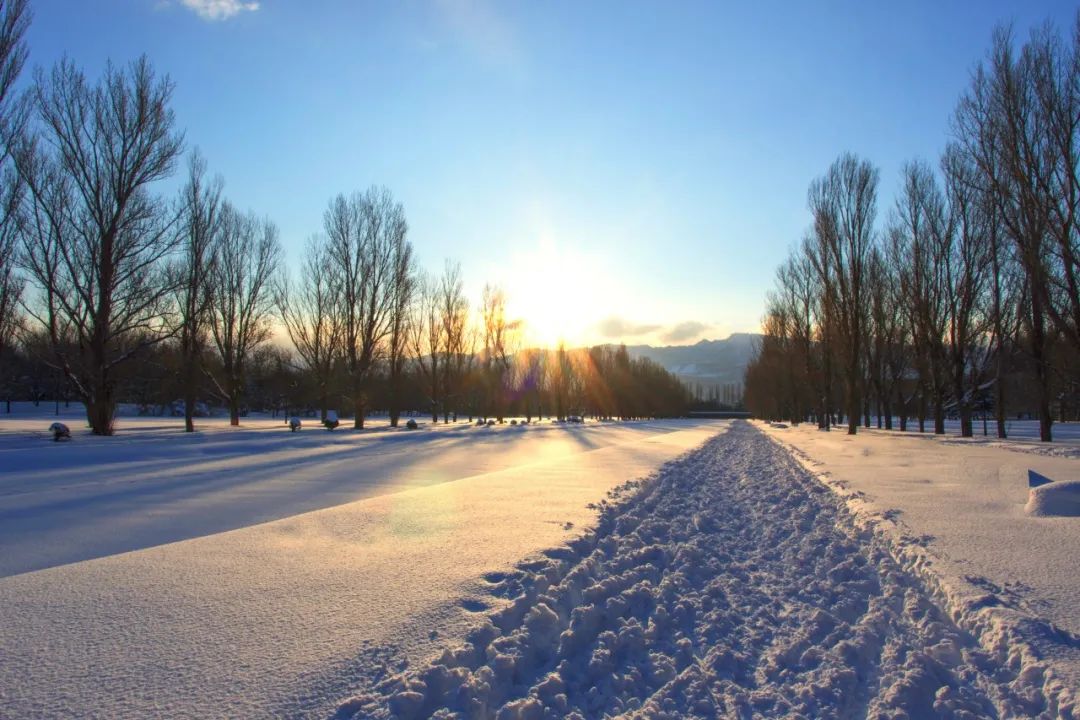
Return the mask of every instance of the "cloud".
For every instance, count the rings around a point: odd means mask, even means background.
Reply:
[[[502,14],[503,9],[500,4],[479,0],[437,0],[434,5],[443,25],[450,35],[470,51],[505,70],[514,70],[520,62],[520,45],[513,27]]]
[[[194,12],[203,19],[214,21],[228,19],[242,12],[258,10],[260,6],[259,2],[247,0],[180,0],[181,4]]]
[[[616,338],[635,337],[648,334],[659,330],[662,326],[653,324],[637,324],[631,323],[617,316],[611,316],[601,321],[597,324],[597,330],[603,337],[610,338]]]
[[[682,342],[696,338],[712,326],[696,321],[686,321],[676,325],[661,336],[665,342],[676,343]]]

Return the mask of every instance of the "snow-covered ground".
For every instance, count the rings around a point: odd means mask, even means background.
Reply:
[[[432,428],[422,423],[420,431],[390,430],[383,419],[372,422],[372,430],[359,433],[340,429],[330,433],[315,424],[291,434],[281,419],[246,418],[240,428],[230,428],[224,418],[200,420],[197,434],[182,433],[182,418],[120,418],[115,437],[93,437],[77,417],[69,420],[73,441],[52,442],[47,431],[51,417],[26,413],[0,420],[0,577],[239,528],[381,494],[453,480],[530,463],[560,459],[605,446],[635,442],[682,426],[650,423],[473,427],[465,423]]]
[[[309,428],[292,435],[279,420],[250,418],[237,430],[214,418],[186,436],[175,418],[122,418],[117,437],[93,438],[75,421],[73,441],[52,443],[44,432],[49,416],[28,411],[0,420],[0,717],[289,717],[598,718],[621,714],[644,717],[1080,717],[1080,604],[1077,457],[1033,454],[1022,440],[995,443],[871,431],[856,436],[738,422],[682,421],[482,428],[458,426],[358,433]]]
[[[960,624],[1033,678],[1049,668],[1045,679],[1049,693],[1056,679],[1075,698],[1080,695],[1080,516],[1080,456],[1066,452],[1077,447],[1076,440],[1053,444],[1058,454],[1042,454],[1036,449],[1046,447],[1023,439],[987,442],[952,437],[862,430],[853,438],[842,430],[824,433],[809,425],[780,428],[760,424],[771,436],[791,447],[806,465],[847,500],[860,520],[888,537],[898,556],[915,569]]]
[[[517,561],[567,541],[596,519],[590,506],[627,479],[644,477],[726,427],[725,423],[680,421],[556,426],[428,429],[415,432],[288,432],[281,424],[253,420],[238,431],[210,423],[204,432],[184,436],[173,419],[123,419],[117,437],[93,438],[78,430],[72,442],[48,441],[39,418],[0,421],[0,604],[0,718],[326,717],[344,697],[408,663],[417,664],[439,649],[447,636],[463,635],[489,605],[484,574],[511,571]]]
[[[993,419],[988,420],[985,429],[981,420],[976,420],[974,424],[974,436],[970,438],[960,438],[960,425],[958,421],[949,419],[945,423],[945,437],[938,437],[941,441],[966,445],[981,445],[1000,448],[1018,452],[1064,457],[1080,457],[1080,422],[1053,423],[1052,430],[1054,441],[1050,443],[1040,442],[1039,422],[1028,420],[1006,420],[1007,439],[999,440],[996,436],[996,426]],[[908,435],[919,435],[916,422],[910,422],[907,431],[902,433],[898,430],[890,431],[900,437]],[[933,423],[931,419],[926,425],[925,435],[933,435]],[[894,417],[894,427],[899,428],[899,420]],[[846,427],[840,427],[840,432],[846,431]]]
[[[596,531],[511,572],[488,575],[496,609],[463,639],[426,664],[391,677],[342,705],[338,716],[362,718],[597,718],[628,714],[647,718],[792,717],[878,717],[945,718],[1069,716],[1073,709],[1053,704],[1066,694],[1048,695],[1044,676],[1007,662],[951,620],[921,577],[895,558],[890,540],[857,521],[841,498],[798,464],[787,451],[744,422],[698,451],[669,465],[624,501],[607,507]]]

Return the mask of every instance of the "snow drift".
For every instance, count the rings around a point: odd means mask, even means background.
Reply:
[[[1080,480],[1059,482],[1052,482],[1031,488],[1028,501],[1025,507],[1027,513],[1034,516],[1045,517],[1055,516],[1080,517]]]

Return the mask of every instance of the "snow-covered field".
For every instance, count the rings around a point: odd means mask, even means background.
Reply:
[[[174,418],[123,418],[116,438],[92,438],[72,422],[75,440],[53,444],[43,432],[49,417],[28,412],[0,420],[0,717],[317,717],[598,718],[623,714],[644,717],[1080,717],[1079,517],[1069,515],[1080,458],[1015,452],[996,444],[879,432],[847,435],[740,422],[683,421],[483,428],[454,426],[405,431],[289,433],[278,420],[250,418],[237,430],[214,418],[186,436]]]
[[[53,443],[42,434],[39,423],[0,432],[0,594],[0,718],[325,717],[346,697],[404,663],[420,663],[448,638],[466,632],[487,607],[484,573],[510,571],[516,562],[573,538],[597,516],[588,506],[628,478],[644,477],[725,427],[716,422],[670,422],[423,430],[412,433],[289,432],[278,424],[229,430],[223,426],[187,437],[157,420],[131,420],[111,439],[78,435],[70,442]]]
[[[331,433],[314,424],[291,434],[280,419],[247,418],[240,428],[229,428],[226,418],[199,420],[197,434],[182,433],[182,419],[121,417],[115,437],[93,437],[77,417],[68,421],[74,440],[53,443],[47,431],[51,417],[25,413],[0,420],[0,576],[58,565],[230,530],[409,488],[430,485],[527,464],[560,459],[602,447],[669,432],[673,426],[653,423],[476,427],[463,423],[432,428],[425,424],[416,432],[388,429],[385,420],[373,421],[371,430],[360,434],[340,429]],[[616,475],[608,484],[626,480]]]

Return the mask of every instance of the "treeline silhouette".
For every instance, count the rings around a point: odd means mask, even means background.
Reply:
[[[763,322],[765,336],[746,374],[746,405],[760,417],[815,422],[824,428],[844,416],[850,435],[873,420],[891,430],[895,414],[903,431],[914,416],[921,432],[932,418],[935,433],[943,433],[947,415],[959,417],[962,435],[971,436],[976,413],[994,413],[997,436],[1006,437],[1008,409],[1029,410],[1039,420],[1041,440],[1051,441],[1054,417],[1076,419],[1080,406],[1080,15],[1067,38],[1050,24],[1040,27],[1019,47],[1009,27],[1001,27],[952,115],[951,138],[936,167],[919,159],[904,165],[901,185],[881,227],[877,226],[878,170],[866,160],[844,153],[808,190],[813,225],[777,272]]]
[[[111,435],[118,402],[133,402],[148,410],[180,410],[190,432],[208,399],[226,406],[234,425],[247,409],[335,411],[352,418],[357,429],[373,409],[386,410],[395,426],[404,410],[424,410],[436,418],[525,416],[630,418],[683,414],[690,396],[676,378],[649,360],[630,360],[624,348],[522,350],[521,323],[507,318],[505,292],[486,286],[478,313],[471,312],[458,265],[449,261],[439,276],[421,272],[414,255],[403,206],[384,187],[336,196],[326,205],[321,231],[308,239],[301,267],[291,275],[284,266],[278,229],[270,219],[235,207],[197,149],[186,155],[186,181],[176,198],[163,197],[154,189],[185,161],[185,139],[170,108],[174,83],[157,75],[146,56],[120,67],[109,63],[100,79],[90,79],[69,59],[37,72],[25,93],[14,92],[28,54],[24,38],[31,19],[27,0],[0,1],[0,386],[9,400],[69,397],[84,403],[93,433]],[[283,329],[292,349],[271,343],[275,327]]]

